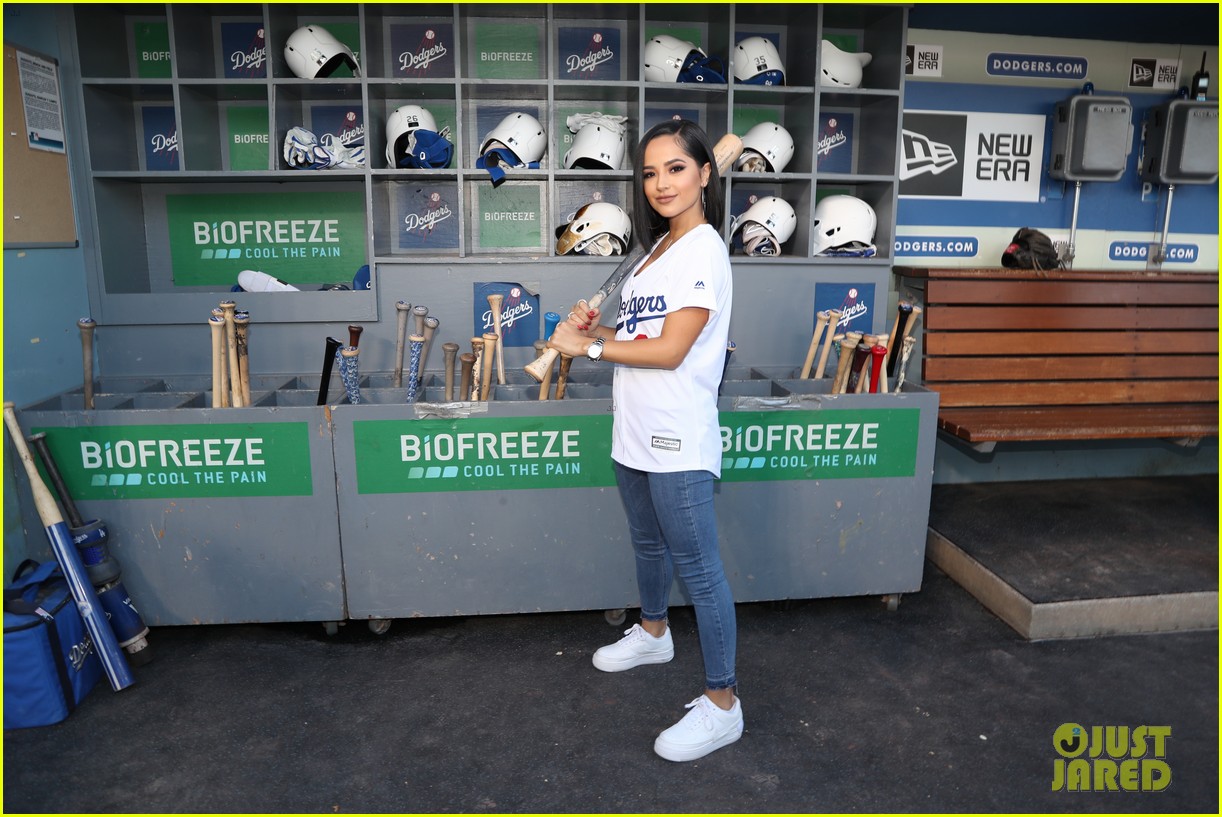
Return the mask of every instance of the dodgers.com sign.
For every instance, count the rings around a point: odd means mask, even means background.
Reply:
[[[1087,77],[1088,60],[1083,57],[1056,55],[1038,55],[997,52],[988,54],[986,62],[986,73],[991,76],[1041,78],[1054,79],[1083,80]]]

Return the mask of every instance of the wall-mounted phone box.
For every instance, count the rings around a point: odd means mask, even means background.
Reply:
[[[1123,176],[1133,141],[1132,106],[1127,98],[1079,94],[1057,104],[1055,111],[1049,175],[1055,179],[1073,181],[1117,181]]]
[[[1150,109],[1147,120],[1145,152],[1141,170],[1142,181],[1160,184],[1211,184],[1218,179],[1218,102],[1176,99]]]

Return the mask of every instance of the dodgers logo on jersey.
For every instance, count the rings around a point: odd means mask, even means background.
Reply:
[[[621,301],[620,309],[617,318],[617,329],[621,328],[630,333],[635,333],[640,322],[665,318],[667,311],[665,296],[661,295],[651,295],[647,296],[636,296]]]

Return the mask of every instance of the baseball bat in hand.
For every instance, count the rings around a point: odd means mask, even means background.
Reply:
[[[105,673],[114,691],[119,691],[132,685],[134,681],[129,665],[86,572],[80,556],[57,504],[43,480],[34,462],[17,419],[13,402],[5,402],[3,408],[5,423],[17,453],[27,473],[36,508],[54,554],[63,572],[88,632],[96,647]]]
[[[548,399],[551,382],[552,371],[552,367],[549,367],[540,385],[538,400],[543,401]],[[546,341],[542,339],[534,341],[534,347],[537,356],[542,354],[546,347]]]
[[[93,349],[93,340],[96,323],[91,317],[79,318],[77,323],[80,330],[82,345],[84,402],[84,410],[92,410],[94,406],[93,361],[94,354]]]
[[[496,336],[495,352],[497,371],[497,384],[506,385],[506,379],[503,358],[502,315],[504,295],[497,293],[487,295],[491,313],[493,332]]]
[[[830,318],[830,312],[825,310],[817,313],[816,318],[816,325],[802,370],[798,379],[807,379],[814,363],[823,331],[828,325]]]
[[[590,309],[598,309],[605,300],[615,292],[645,254],[645,249],[638,247],[634,252],[627,254],[613,272],[594,295],[586,300]],[[719,174],[724,175],[743,152],[743,144],[741,138],[732,133],[726,133],[714,146],[713,152]],[[559,351],[549,347],[540,357],[526,366],[525,371],[537,382],[541,382],[546,372],[550,370]]]

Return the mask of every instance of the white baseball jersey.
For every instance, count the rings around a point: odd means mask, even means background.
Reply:
[[[705,223],[684,234],[662,257],[624,282],[616,325],[616,341],[659,337],[666,314],[691,306],[709,309],[709,319],[682,363],[674,371],[616,364],[613,389],[614,411],[612,458],[623,465],[648,472],[707,470],[719,478],[722,455],[717,395],[724,367],[732,300],[732,276],[727,247],[717,231]]]

